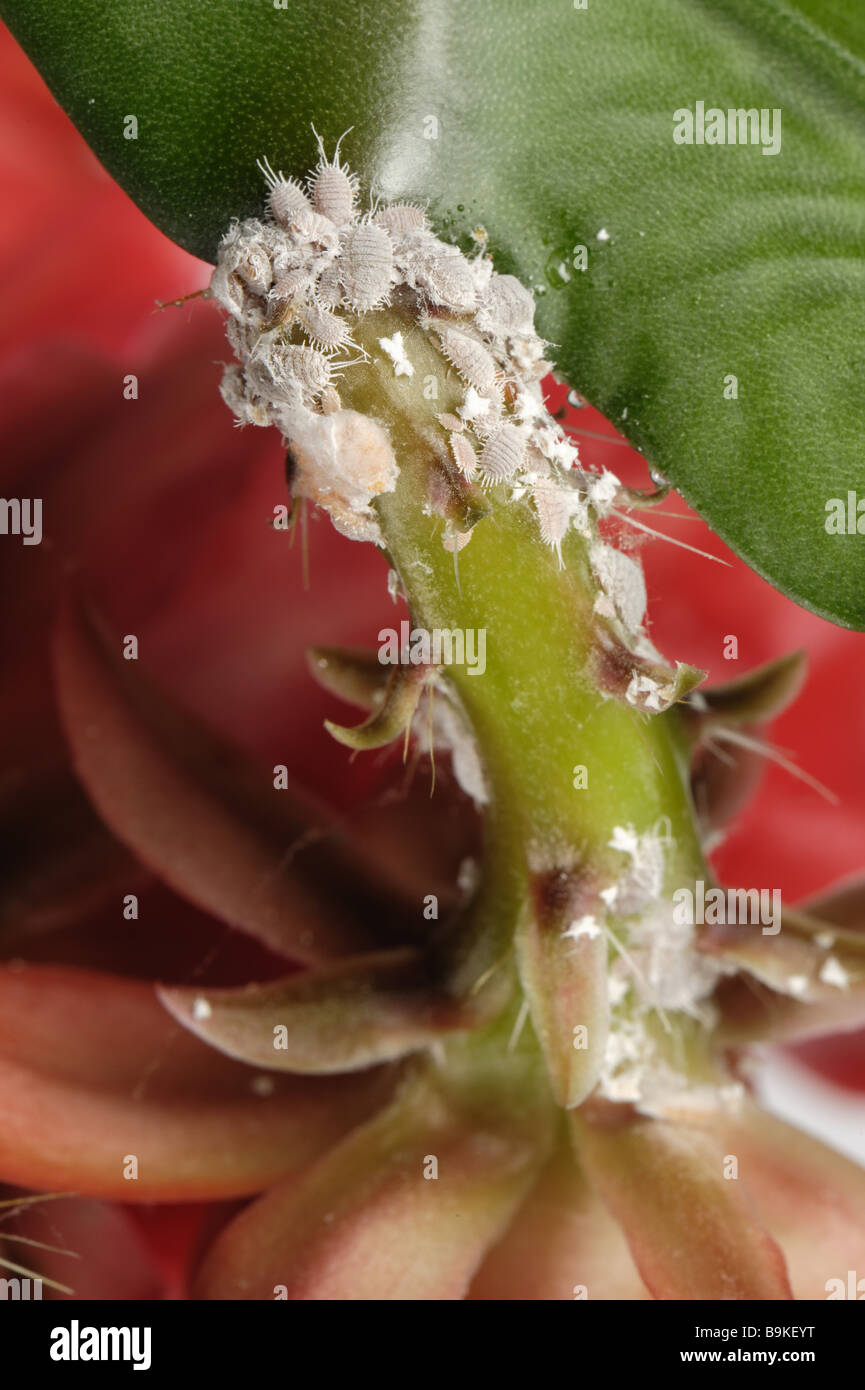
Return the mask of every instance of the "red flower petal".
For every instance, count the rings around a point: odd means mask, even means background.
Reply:
[[[27,938],[76,922],[136,888],[143,872],[125,849],[111,836],[90,805],[73,775],[66,769],[53,768],[39,775],[8,777],[0,781],[0,942],[5,952]]]
[[[69,333],[71,324],[77,336],[106,349],[127,347],[131,329],[139,324],[143,304],[150,305],[156,297],[171,298],[208,282],[208,268],[161,235],[106,172],[52,96],[41,77],[5,28],[0,31],[0,61],[3,69],[4,135],[0,148],[2,183],[8,214],[0,230],[0,253],[5,267],[4,328],[7,339],[42,342],[48,334]]]
[[[848,930],[865,934],[865,880],[860,872],[844,878],[819,894],[799,905],[799,910],[811,917]]]
[[[380,1102],[390,1086],[389,1074],[374,1071],[361,1078],[314,1081],[268,1075],[265,1079],[198,1042],[175,1024],[160,1006],[151,986],[83,971],[8,965],[0,971],[0,1180],[50,1190],[69,1190],[133,1201],[223,1197],[254,1192],[316,1156]],[[124,1178],[127,1155],[138,1159],[138,1179]]]
[[[315,845],[303,847],[310,830],[309,807],[298,808],[287,791],[274,789],[273,777],[159,694],[137,671],[137,662],[123,660],[119,638],[112,644],[83,610],[69,608],[60,626],[57,647],[59,698],[77,770],[99,810],[116,834],[173,888],[213,914],[253,934],[273,948],[309,962],[366,943],[361,922],[364,911],[371,926],[383,912],[358,866]]]

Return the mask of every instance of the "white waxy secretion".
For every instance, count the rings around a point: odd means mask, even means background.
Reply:
[[[385,337],[379,339],[379,345],[393,363],[395,376],[412,376],[414,372],[414,367],[407,355],[401,332],[395,332],[391,338]]]

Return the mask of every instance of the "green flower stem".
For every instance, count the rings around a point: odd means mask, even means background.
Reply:
[[[345,405],[372,415],[388,428],[400,469],[397,488],[375,500],[389,555],[407,595],[414,625],[428,629],[485,629],[486,670],[475,675],[465,666],[450,665],[445,672],[470,722],[488,778],[491,801],[486,820],[486,862],[468,940],[462,939],[458,977],[465,986],[505,956],[528,894],[529,858],[548,867],[588,867],[601,887],[616,880],[624,866],[621,853],[608,848],[614,827],[631,825],[640,833],[665,820],[675,845],[668,855],[669,889],[706,873],[687,787],[685,750],[670,714],[648,716],[599,692],[591,673],[597,587],[589,565],[585,540],[572,530],[563,544],[564,570],[541,540],[529,500],[511,501],[495,490],[479,500],[487,509],[458,557],[459,583],[452,554],[442,544],[447,515],[470,514],[477,499],[455,474],[438,412],[457,410],[465,388],[443,360],[429,337],[395,309],[364,317],[355,333],[372,362],[351,369],[340,392]],[[377,342],[400,330],[415,374],[397,378]],[[575,789],[573,769],[581,763],[587,770],[587,787]]]

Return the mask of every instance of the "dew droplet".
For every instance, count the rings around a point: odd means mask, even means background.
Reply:
[[[545,266],[545,278],[549,286],[554,289],[564,288],[573,278],[573,270],[569,249],[560,247],[552,251],[548,257]]]
[[[567,395],[567,404],[573,408],[578,409],[586,408],[587,402],[575,389],[570,389]]]

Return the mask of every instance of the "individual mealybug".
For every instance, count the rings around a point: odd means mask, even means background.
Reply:
[[[500,424],[489,437],[484,445],[479,462],[479,470],[484,482],[494,484],[511,480],[518,472],[523,461],[526,447],[526,431],[511,422]]]
[[[356,209],[358,190],[358,178],[348,168],[340,163],[339,150],[344,134],[337,142],[332,161],[328,161],[321,137],[315,132],[320,158],[316,168],[310,176],[310,188],[315,210],[340,229],[351,223]]]
[[[488,350],[478,340],[455,328],[446,327],[437,330],[443,354],[463,379],[484,394],[491,392],[495,389],[498,373],[496,362]]]
[[[357,312],[365,312],[381,305],[385,300],[391,287],[391,279],[393,268],[393,247],[389,234],[370,220],[365,220],[348,230],[339,263],[340,277],[347,303]]]
[[[293,178],[286,179],[281,172],[275,173],[268,160],[258,160],[258,165],[264,176],[269,188],[268,204],[273,217],[280,226],[287,227],[302,211],[311,211],[311,204],[300,183]]]

